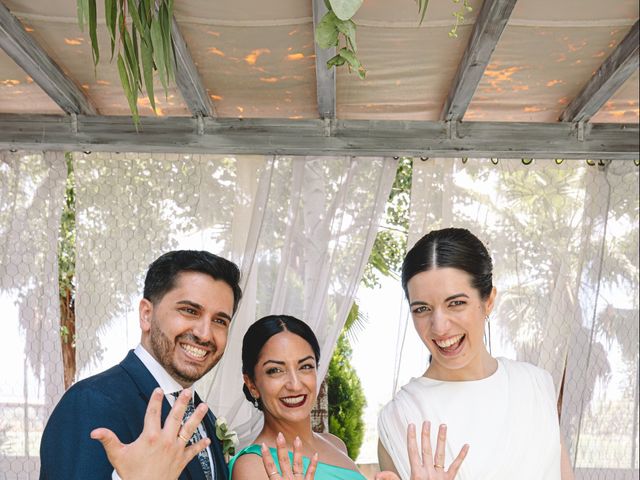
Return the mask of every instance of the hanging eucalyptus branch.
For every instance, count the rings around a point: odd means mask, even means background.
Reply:
[[[105,18],[111,41],[111,61],[117,49],[117,63],[120,80],[128,102],[135,124],[139,124],[139,114],[137,104],[138,96],[145,90],[152,108],[156,112],[153,78],[154,70],[158,72],[166,96],[168,92],[168,85],[175,77],[175,63],[171,31],[174,0],[105,0]],[[94,63],[97,67],[100,57],[97,35],[96,0],[77,0],[78,21],[81,29],[88,25]]]
[[[327,61],[327,68],[342,66],[346,64],[350,72],[354,69],[362,80],[366,77],[366,71],[357,56],[356,37],[356,25],[352,18],[361,6],[364,0],[324,0],[328,11],[318,24],[315,31],[315,39],[318,46],[325,49],[344,45],[338,50],[336,55]],[[462,5],[457,11],[453,12],[455,23],[449,32],[450,37],[457,38],[457,29],[464,20],[465,13],[473,11],[468,0],[462,0]],[[419,20],[419,26],[424,20],[429,0],[415,0],[418,6]],[[461,0],[452,0],[454,4],[459,4]]]
[[[364,0],[324,0],[328,11],[318,24],[315,33],[315,37],[316,41],[320,47],[325,49],[339,46],[341,37],[344,39],[342,43],[344,46],[338,50],[336,55],[327,61],[328,70],[334,66],[341,66],[347,64],[350,71],[354,69],[363,80],[366,75],[366,71],[357,57],[356,32],[356,25],[351,18],[360,7]]]

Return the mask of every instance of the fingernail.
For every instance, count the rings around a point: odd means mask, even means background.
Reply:
[[[278,441],[284,442],[285,440],[284,435],[280,432],[279,431],[277,438]]]
[[[295,446],[299,446],[301,445],[301,441],[299,437],[300,436],[296,436],[295,441],[294,439],[294,444]]]

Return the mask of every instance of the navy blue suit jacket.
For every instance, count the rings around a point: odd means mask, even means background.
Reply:
[[[51,415],[44,430],[40,448],[41,462],[40,480],[111,480],[113,469],[100,442],[90,438],[90,432],[95,428],[104,427],[113,431],[123,443],[131,443],[141,434],[147,405],[151,394],[158,384],[138,357],[131,350],[122,362],[106,371],[78,382],[65,393]],[[215,435],[215,417],[209,411],[203,422],[211,442],[210,448],[214,463],[216,480],[228,480],[228,471],[223,456],[221,443]],[[204,474],[196,456],[181,474],[178,480],[204,480]],[[170,406],[165,397],[162,408],[162,424],[169,413]],[[196,404],[201,402],[196,396]]]

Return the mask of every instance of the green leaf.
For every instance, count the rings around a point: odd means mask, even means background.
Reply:
[[[161,83],[167,92],[168,86],[164,56],[162,35],[159,21],[153,21],[151,25],[150,33],[152,41],[153,53],[154,62],[159,73]]]
[[[130,0],[126,3],[128,4],[129,12],[134,24],[140,32],[144,30],[144,28],[140,16],[137,3],[137,0]]]
[[[77,0],[77,11],[78,23],[81,30],[84,31],[85,20],[88,21],[89,0]],[[95,2],[97,0],[90,0]]]
[[[347,41],[351,49],[355,52],[357,51],[356,42],[356,24],[352,20],[342,21],[338,20],[336,23],[336,26],[340,33],[342,33],[347,39]]]
[[[124,40],[124,48],[126,65],[131,75],[132,84],[131,88],[138,92],[141,81],[138,58],[136,57],[132,39],[130,33],[125,29],[122,33]]]
[[[136,77],[140,91],[142,91],[141,84],[142,84],[142,80],[140,68],[140,57],[138,43],[138,34],[135,25],[132,28],[132,32],[133,54],[134,62],[136,67],[135,72],[136,70]]]
[[[331,10],[324,16],[318,24],[315,31],[315,40],[320,48],[327,49],[338,45],[338,41],[339,31],[336,24],[339,20]]]
[[[107,28],[109,32],[111,40],[111,61],[113,60],[113,56],[115,52],[116,31],[117,15],[117,0],[105,0],[105,17]]]
[[[420,19],[419,22],[420,26],[422,24],[425,17],[426,12],[429,0],[416,0],[418,4],[419,8]]]
[[[334,66],[341,66],[345,64],[346,60],[346,59],[339,54],[338,54],[333,57],[327,61],[327,68],[329,69],[333,67]]]
[[[166,71],[167,84],[164,88],[166,97],[168,97],[168,83],[174,78],[174,64],[173,47],[171,37],[171,26],[172,20],[169,15],[169,7],[168,3],[163,3],[160,8],[159,13],[159,17],[162,35],[162,52],[164,56],[164,63]]]
[[[337,53],[348,62],[349,66],[357,70],[361,68],[361,64],[355,53],[345,47],[344,47]]]
[[[99,49],[97,35],[97,19],[96,4],[96,0],[89,0],[89,32],[91,40],[92,46],[92,51],[94,63],[97,67],[99,60]]]
[[[119,74],[122,86],[129,104],[130,110],[132,113],[134,124],[139,125],[139,116],[137,106],[137,96],[132,90],[124,60],[121,54],[119,52],[117,62]]]
[[[358,10],[362,4],[364,0],[329,0],[331,5],[332,9],[337,17],[342,20],[347,20],[351,18]]]
[[[142,38],[140,45],[145,88],[151,106],[156,114],[156,107],[154,95],[153,72],[153,58],[152,47],[149,39]]]

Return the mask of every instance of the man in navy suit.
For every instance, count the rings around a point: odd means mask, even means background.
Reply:
[[[91,431],[100,427],[108,428],[125,444],[132,443],[140,436],[145,425],[145,413],[154,390],[160,387],[166,396],[162,399],[161,416],[163,423],[181,391],[190,387],[217,364],[224,352],[230,323],[241,297],[238,267],[230,261],[204,251],[175,251],[164,254],[151,264],[145,279],[144,296],[139,305],[141,343],[119,364],[102,373],[78,382],[66,392],[48,420],[41,442],[41,463],[40,480],[107,480],[120,478],[99,442],[90,438]],[[180,446],[199,442],[202,447],[210,441],[210,445],[190,461],[180,475],[178,480],[227,480],[228,475],[220,441],[215,436],[215,416],[209,411],[200,423],[187,433],[178,429],[176,440]],[[181,408],[174,408],[184,413],[191,389],[180,396]],[[204,407],[197,408],[200,398],[194,393],[192,400],[197,412],[203,413]]]

